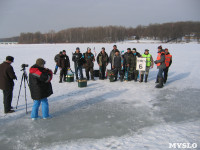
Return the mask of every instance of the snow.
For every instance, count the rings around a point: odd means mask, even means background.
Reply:
[[[1,149],[15,149],[19,150],[26,149],[68,149],[72,150],[83,149],[137,149],[141,150],[152,149],[169,149],[169,143],[197,143],[199,150],[200,144],[200,109],[199,92],[200,88],[199,84],[200,78],[199,63],[200,45],[195,43],[187,44],[162,44],[163,48],[168,48],[173,57],[173,63],[170,68],[168,81],[163,89],[155,89],[155,80],[157,73],[156,65],[150,70],[149,83],[121,82],[119,81],[111,83],[107,80],[88,81],[88,86],[85,88],[79,88],[77,82],[69,83],[58,83],[59,79],[59,73],[53,77],[52,83],[54,94],[49,97],[50,113],[54,118],[46,120],[31,121],[30,116],[31,109],[33,102],[27,87],[28,115],[25,114],[24,87],[22,87],[18,108],[15,113],[5,115],[3,112],[3,93],[0,91],[0,97],[1,101],[0,106],[0,145]],[[106,47],[106,52],[109,53],[113,45],[116,44],[119,50],[126,50],[128,47],[135,48],[142,54],[145,49],[149,49],[154,59],[156,58],[158,43],[132,43],[128,42],[126,43],[96,44],[56,44],[14,45],[0,45],[0,62],[3,62],[6,56],[10,55],[15,57],[15,61],[12,65],[18,78],[15,82],[13,101],[12,105],[16,107],[22,73],[21,68],[21,63],[30,64],[26,70],[27,74],[30,66],[34,64],[37,58],[42,58],[46,60],[46,67],[54,70],[55,64],[53,59],[58,52],[65,49],[70,59],[76,47],[80,47],[81,52],[85,52],[87,47],[91,47],[93,52],[93,47],[99,53],[102,47]],[[99,69],[96,61],[94,69]],[[71,62],[71,69],[73,70],[73,62]],[[110,63],[107,68],[110,69]]]

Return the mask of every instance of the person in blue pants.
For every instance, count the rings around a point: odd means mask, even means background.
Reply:
[[[49,106],[47,97],[48,97],[53,94],[52,86],[50,81],[52,80],[52,71],[46,68],[44,68],[45,61],[41,58],[40,58],[36,60],[36,64],[31,67],[29,71],[29,84],[31,96],[34,101],[34,103],[32,109],[31,116],[32,120],[36,120],[41,118],[38,114],[39,109],[41,102],[42,104],[42,115],[43,119],[47,119],[52,117],[49,114]]]

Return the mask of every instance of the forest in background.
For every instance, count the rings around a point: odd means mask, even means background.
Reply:
[[[83,27],[71,28],[63,30],[56,32],[52,30],[47,33],[36,32],[34,33],[29,32],[27,33],[22,33],[17,37],[15,37],[0,39],[0,42],[17,42],[21,44],[29,44],[52,43],[105,43],[116,42],[128,40],[138,40],[144,38],[154,40],[159,40],[162,42],[168,42],[172,41],[176,42],[180,41],[183,37],[187,36],[188,40],[190,37],[195,38],[199,43],[200,35],[200,22],[191,22],[177,22],[158,24],[152,24],[145,26],[140,25],[135,28],[131,27],[115,26]]]

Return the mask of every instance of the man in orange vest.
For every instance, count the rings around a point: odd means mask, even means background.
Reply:
[[[156,88],[162,88],[163,86],[163,75],[162,75],[164,71],[165,67],[166,69],[165,60],[165,52],[162,48],[162,46],[159,46],[158,49],[158,53],[157,60],[153,62],[157,65],[157,67],[159,70],[157,75],[158,83],[156,86]]]
[[[172,54],[171,56],[167,48],[165,48],[165,60],[166,68],[164,70],[164,84],[165,84],[167,80],[169,67],[171,66],[172,62]]]

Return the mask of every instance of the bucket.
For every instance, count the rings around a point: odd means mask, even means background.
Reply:
[[[67,75],[66,76],[66,82],[74,82],[74,74],[69,74]]]
[[[87,87],[87,79],[81,79],[83,80],[78,80],[78,87]]]

